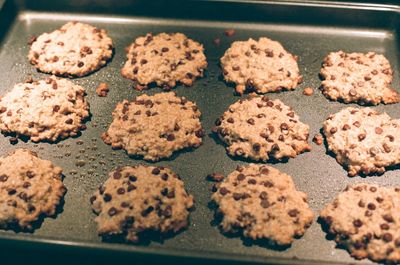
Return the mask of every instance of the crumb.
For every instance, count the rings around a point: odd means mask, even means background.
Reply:
[[[224,31],[224,34],[228,37],[230,37],[234,35],[235,34],[235,30],[233,29],[228,29]]]
[[[323,139],[321,134],[316,134],[313,138],[312,140],[315,144],[320,145],[323,143]]]
[[[213,41],[213,43],[217,46],[219,46],[221,44],[221,40],[219,38],[215,38]]]
[[[253,92],[249,93],[250,98],[251,97],[254,97],[258,95],[257,93]]]
[[[311,87],[307,87],[303,90],[303,94],[307,96],[311,96],[313,93],[313,89]]]
[[[225,177],[221,174],[217,173],[211,173],[213,174],[209,174],[207,177],[207,179],[213,181],[217,182],[221,182],[224,178]]]
[[[33,79],[31,75],[30,74],[24,82],[25,83],[33,83],[34,80]]]
[[[100,83],[98,87],[96,89],[96,93],[97,93],[99,97],[106,97],[109,91],[108,85],[105,83]]]
[[[37,37],[36,36],[31,36],[28,41],[28,45],[32,45],[34,41],[35,42],[37,39]]]

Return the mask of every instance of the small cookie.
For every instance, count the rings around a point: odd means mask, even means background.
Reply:
[[[286,51],[280,43],[267,38],[261,38],[257,41],[250,38],[248,41],[239,41],[233,42],[230,48],[225,52],[224,56],[220,59],[224,77],[227,82],[236,83],[236,90],[239,94],[243,94],[246,89],[260,93],[275,92],[283,90],[293,90],[302,80],[297,63],[297,57]]]
[[[99,235],[124,235],[128,241],[136,242],[140,240],[140,234],[150,230],[165,233],[171,231],[176,232],[188,226],[189,210],[193,205],[193,197],[186,192],[184,188],[184,184],[177,174],[173,173],[169,168],[140,165],[133,167],[128,167],[118,168],[109,174],[109,178],[105,182],[99,189],[90,199],[94,212],[98,215],[95,219],[98,225],[98,231]]]
[[[32,141],[36,142],[45,140],[54,141],[71,136],[76,136],[79,131],[87,127],[82,123],[89,115],[89,105],[85,98],[85,90],[82,86],[76,85],[67,79],[57,78],[53,76],[44,80],[34,81],[30,83],[19,83],[15,85],[13,89],[0,99],[0,130],[4,133],[14,133],[29,136]]]
[[[254,240],[265,238],[279,245],[288,245],[292,243],[295,237],[302,236],[311,224],[314,216],[307,202],[307,195],[297,190],[291,177],[270,166],[251,164],[245,167],[238,166],[236,170],[230,174],[219,186],[211,198],[218,204],[218,210],[223,216],[221,227],[224,232],[235,232],[241,228],[244,236]]]
[[[361,173],[367,175],[375,173],[385,173],[385,167],[393,166],[400,164],[400,121],[392,118],[386,113],[381,114],[373,109],[367,107],[359,109],[359,108],[348,107],[335,114],[329,116],[327,120],[324,122],[323,129],[328,145],[328,149],[336,154],[336,161],[347,168],[349,176],[354,176]]]
[[[338,52],[331,52],[324,60],[323,66],[320,72],[323,79],[322,84],[322,91],[325,96],[332,100],[339,100],[348,103],[355,102],[362,105],[367,104],[376,105],[380,103],[388,104],[400,102],[400,95],[390,86],[393,78],[393,72],[389,62],[384,56],[373,52],[363,53],[347,53],[340,51]]]
[[[60,203],[61,199],[65,193],[66,189],[62,182],[62,169],[52,164],[52,162],[38,158],[36,153],[25,149],[17,149],[9,155],[0,158],[0,227],[7,229],[16,225],[20,228],[29,230],[33,229],[32,224],[42,216],[52,216],[56,213],[56,208]]]
[[[168,89],[175,88],[177,81],[187,86],[191,86],[197,77],[202,77],[207,64],[203,46],[199,43],[187,37],[181,33],[161,33],[154,36],[150,33],[146,35],[138,38],[127,48],[127,60],[121,71],[122,76],[135,81],[135,89],[140,90],[147,89],[149,84],[154,83],[161,87]]]
[[[240,100],[230,106],[226,112],[216,121],[216,127],[212,130],[217,132],[221,140],[227,144],[227,152],[232,156],[240,156],[257,160],[266,161],[271,158],[279,160],[290,157],[293,158],[302,152],[309,151],[311,148],[307,141],[309,134],[309,126],[299,121],[299,117],[295,113],[292,108],[287,106],[279,100],[270,100],[265,96],[259,96]]]
[[[107,35],[105,30],[97,28],[87,24],[76,22],[68,22],[59,29],[49,33],[45,33],[34,39],[31,45],[28,57],[31,63],[42,72],[54,74],[60,76],[72,77],[77,76],[83,76],[95,71],[103,66],[111,59],[113,52],[113,45],[112,41]]]
[[[358,259],[368,258],[374,261],[388,263],[392,264],[400,262],[400,188],[391,188],[381,187],[371,184],[361,183],[351,186],[349,186],[335,198],[333,202],[328,205],[321,212],[320,217],[329,226],[329,233],[335,234],[335,241],[349,251],[352,256]]]
[[[106,144],[110,144],[115,149],[122,148],[126,150],[129,155],[136,155],[143,156],[143,159],[151,161],[157,161],[162,158],[170,157],[174,151],[190,147],[197,147],[201,145],[204,134],[200,121],[201,114],[195,103],[190,101],[183,97],[177,97],[173,91],[166,93],[159,93],[152,96],[144,94],[135,98],[132,102],[125,100],[117,104],[116,108],[113,112],[113,120],[107,132],[102,135],[102,138]]]

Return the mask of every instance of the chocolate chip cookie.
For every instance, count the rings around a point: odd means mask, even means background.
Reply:
[[[39,219],[40,216],[53,216],[56,212],[56,208],[66,191],[66,189],[62,182],[62,169],[52,164],[52,162],[38,158],[36,153],[25,149],[17,149],[9,155],[0,158],[0,227],[4,229],[18,227],[24,230],[29,230],[33,229],[32,224]]]
[[[328,149],[336,155],[336,159],[339,163],[347,168],[349,176],[354,176],[358,174],[362,174],[367,175],[376,173],[380,174],[385,172],[386,167],[392,166],[400,164],[400,142],[397,140],[400,139],[400,121],[392,118],[387,113],[380,113],[371,108],[360,108],[348,107],[335,114],[329,116],[327,120],[324,122],[323,129],[328,145]]]
[[[234,232],[241,231],[245,237],[248,237],[254,240],[259,239],[267,239],[276,244],[281,245],[289,245],[294,241],[294,237],[302,236],[311,224],[314,216],[307,202],[307,197],[305,193],[296,190],[295,186],[291,177],[270,166],[251,164],[244,167],[238,166],[236,170],[228,175],[226,179],[219,185],[212,197],[212,198],[218,205],[218,210],[222,215],[221,229],[225,232]]]
[[[213,130],[227,146],[226,148],[229,155],[234,156],[239,156],[256,160],[266,161],[272,158],[279,160],[286,158],[293,158],[302,152],[309,151],[311,148],[307,141],[309,136],[309,126],[301,122],[299,118],[292,108],[287,106],[279,100],[271,100],[264,96],[257,96],[245,99],[241,99],[230,106],[226,112],[216,121],[216,126]]]
[[[44,33],[31,41],[31,45],[28,57],[30,62],[39,70],[46,73],[50,73],[59,76],[73,77],[78,76],[78,77],[86,75],[97,70],[106,64],[111,59],[113,52],[113,43],[104,29],[99,29],[88,24],[76,22],[69,22],[60,28],[50,33]]]
[[[169,168],[140,165],[132,167],[127,166],[117,169],[109,174],[109,178],[100,187],[90,199],[94,212],[98,215],[95,219],[98,225],[98,233],[103,236],[108,235],[123,235],[128,241],[135,242],[140,241],[141,235],[147,231],[158,231],[163,234],[171,231],[176,232],[188,226],[189,210],[193,205],[193,197],[186,192],[182,181],[176,173],[172,172]]]
[[[146,35],[138,38],[126,49],[127,53],[127,60],[121,71],[123,77],[133,80],[135,89],[140,90],[147,89],[150,84],[154,83],[161,87],[168,90],[176,86],[178,82],[190,87],[197,77],[202,77],[207,64],[203,46],[199,43],[187,37],[181,33],[162,33],[153,36],[150,32]]]
[[[381,103],[388,104],[400,102],[400,94],[390,86],[393,78],[393,71],[388,60],[382,55],[374,52],[362,53],[348,53],[341,51],[338,52],[331,52],[325,59],[320,73],[323,79],[322,84],[322,92],[328,99],[342,101],[346,103],[356,102],[362,105],[366,104],[375,105]]]
[[[387,263],[389,264],[400,263],[400,188],[381,187],[373,184],[359,183],[348,187],[335,198],[333,202],[327,205],[321,212],[320,217],[325,222],[328,227],[329,233],[333,233],[336,242],[347,249],[352,256],[358,259],[368,258],[374,261]]]
[[[143,160],[156,161],[162,158],[170,157],[174,151],[192,147],[197,147],[201,145],[204,134],[200,121],[201,114],[195,103],[190,101],[183,97],[177,97],[173,91],[166,93],[159,93],[152,96],[144,94],[137,97],[132,101],[125,100],[117,104],[113,114],[113,120],[107,132],[102,135],[104,142],[111,145],[115,149],[122,148],[126,150],[129,155],[143,156]]]
[[[247,90],[259,93],[275,92],[283,90],[293,90],[300,83],[302,79],[297,63],[297,57],[286,51],[280,43],[267,38],[262,38],[255,40],[250,38],[248,41],[235,41],[220,60],[225,80],[236,85],[236,90],[239,94],[243,94]]]

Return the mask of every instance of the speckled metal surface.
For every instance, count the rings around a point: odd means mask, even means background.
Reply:
[[[219,59],[233,41],[264,36],[280,41],[288,50],[299,57],[299,66],[305,81],[294,91],[270,94],[270,98],[278,98],[295,109],[302,121],[310,125],[310,138],[319,131],[325,118],[347,105],[327,100],[318,89],[320,82],[318,75],[322,60],[328,52],[337,50],[365,52],[372,51],[385,54],[390,61],[395,73],[393,86],[399,90],[399,47],[396,29],[398,15],[393,6],[372,6],[314,3],[310,5],[285,1],[284,6],[277,2],[205,1],[191,1],[193,19],[176,17],[174,12],[155,10],[150,18],[147,11],[136,14],[134,8],[117,13],[118,7],[103,4],[113,1],[101,1],[96,14],[77,13],[77,10],[86,10],[89,3],[93,5],[97,1],[80,1],[81,8],[71,5],[79,1],[62,1],[55,3],[38,0],[38,9],[29,1],[16,1],[3,7],[0,16],[2,20],[0,55],[0,95],[10,90],[15,83],[23,81],[30,74],[35,78],[44,78],[46,74],[38,73],[27,59],[29,37],[53,30],[71,20],[79,20],[107,29],[115,44],[115,56],[107,66],[93,74],[73,80],[86,88],[93,118],[87,124],[87,129],[79,138],[70,138],[55,144],[23,142],[11,146],[7,137],[0,135],[0,155],[18,147],[24,147],[37,151],[40,157],[49,159],[64,169],[65,183],[68,189],[63,207],[55,218],[46,218],[40,227],[33,233],[15,233],[11,231],[0,231],[0,240],[5,242],[17,240],[31,244],[45,243],[77,246],[84,248],[140,253],[258,262],[291,263],[326,262],[357,263],[345,250],[336,248],[333,240],[328,240],[319,223],[315,221],[302,238],[295,241],[291,247],[284,250],[276,250],[264,245],[221,234],[213,219],[213,210],[209,208],[210,194],[210,183],[205,180],[206,175],[213,172],[228,174],[239,164],[248,163],[226,156],[224,147],[211,136],[211,128],[216,118],[220,116],[230,104],[239,99],[233,92],[234,88],[222,82]],[[196,202],[188,229],[163,242],[155,241],[145,245],[132,245],[114,242],[104,242],[97,236],[94,218],[88,198],[107,177],[107,173],[117,166],[140,164],[145,162],[128,158],[124,151],[114,151],[102,142],[100,136],[111,122],[111,113],[116,103],[126,98],[130,99],[141,93],[132,89],[131,82],[121,77],[120,70],[125,60],[124,48],[135,38],[148,32],[181,32],[204,44],[209,65],[205,77],[195,82],[193,87],[178,86],[175,90],[178,94],[196,102],[202,112],[202,123],[207,132],[202,146],[194,150],[178,153],[171,158],[154,164],[169,167],[182,176],[188,191],[195,196]],[[292,176],[298,188],[308,194],[311,207],[316,213],[348,184],[362,181],[388,185],[400,185],[399,170],[388,171],[382,176],[348,178],[343,168],[327,153],[325,146],[312,145],[312,151],[274,166]],[[381,105],[375,109],[387,112],[394,117],[400,118],[400,104],[387,106]],[[106,82],[110,88],[110,94],[104,98],[96,96],[95,89],[100,82]],[[313,96],[304,96],[301,91],[308,86],[314,88]],[[227,37],[223,33],[228,27],[236,30],[235,36]],[[233,20],[234,12],[248,12],[247,16],[240,13],[240,20]],[[151,94],[162,91],[156,87],[144,92]],[[215,11],[206,12],[222,6],[219,17]],[[218,37],[222,43],[218,46],[213,42]],[[128,1],[121,1],[117,6],[123,7]],[[186,4],[182,4],[182,9],[188,8]],[[55,10],[63,13],[49,13]]]

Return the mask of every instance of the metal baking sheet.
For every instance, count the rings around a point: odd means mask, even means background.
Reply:
[[[65,183],[68,189],[64,204],[60,209],[56,218],[46,218],[39,228],[32,233],[16,233],[12,231],[0,231],[0,245],[16,245],[30,249],[66,249],[71,248],[75,251],[109,252],[116,255],[153,258],[157,257],[265,263],[299,264],[308,263],[358,263],[345,250],[336,248],[334,242],[328,239],[316,220],[301,239],[296,240],[290,248],[277,250],[265,245],[240,238],[221,234],[214,221],[213,211],[209,206],[211,191],[205,177],[212,172],[229,173],[239,164],[245,164],[249,162],[228,157],[223,146],[212,137],[210,130],[216,118],[220,116],[230,104],[240,98],[233,93],[234,89],[223,82],[218,60],[233,41],[264,36],[280,41],[288,50],[299,57],[299,66],[305,81],[294,91],[269,94],[271,98],[278,98],[294,108],[304,122],[310,125],[310,136],[318,133],[325,118],[347,105],[327,100],[317,89],[320,84],[318,74],[323,58],[331,51],[363,52],[372,51],[384,54],[390,61],[395,73],[393,87],[399,91],[399,53],[398,30],[400,6],[389,4],[307,1],[176,1],[137,1],[77,0],[47,1],[9,0],[3,3],[0,16],[0,95],[12,88],[15,83],[25,80],[28,75],[38,78],[47,77],[42,73],[38,73],[27,59],[29,37],[53,30],[71,20],[79,20],[107,29],[115,45],[115,55],[107,66],[92,74],[73,81],[86,87],[91,108],[92,118],[87,124],[88,129],[78,138],[71,138],[54,144],[44,143],[35,144],[21,141],[14,146],[9,143],[8,137],[0,136],[0,155],[18,147],[24,147],[37,151],[40,157],[49,159],[64,169]],[[96,233],[95,217],[90,208],[89,197],[107,177],[107,173],[117,166],[133,165],[145,162],[128,158],[123,150],[115,151],[101,141],[100,136],[111,122],[111,113],[116,103],[126,98],[130,99],[141,93],[132,89],[131,82],[121,77],[120,69],[126,59],[124,50],[135,38],[148,32],[181,32],[204,44],[209,65],[205,77],[195,82],[193,87],[178,86],[175,90],[178,94],[196,102],[202,112],[202,123],[207,132],[202,146],[197,149],[178,153],[171,158],[154,164],[169,167],[182,176],[188,191],[195,196],[196,202],[188,229],[165,241],[155,240],[148,244],[136,245],[117,242],[104,242]],[[312,145],[312,150],[286,162],[272,165],[292,176],[298,188],[308,194],[311,207],[316,214],[341,190],[348,184],[362,181],[388,185],[400,185],[399,169],[391,170],[381,176],[349,178],[343,168],[327,153],[325,146]],[[385,111],[394,117],[400,118],[400,104],[374,107],[380,111]],[[100,82],[108,83],[111,91],[105,99],[96,96],[95,89]],[[307,97],[301,93],[306,86],[314,88],[314,95]],[[235,28],[236,34],[230,37],[224,36],[224,29]],[[158,87],[144,92],[152,94],[162,91]],[[216,37],[222,41],[219,47],[213,43]]]

